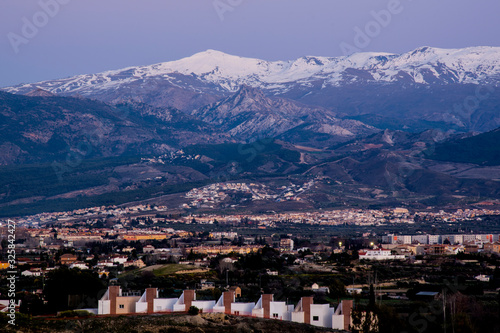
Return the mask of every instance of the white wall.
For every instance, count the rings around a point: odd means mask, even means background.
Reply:
[[[146,290],[138,301],[136,303],[135,308],[135,312],[138,313],[146,313],[147,311],[147,295]]]
[[[214,306],[213,311],[211,312],[224,313],[225,313],[225,307],[223,306]]]
[[[157,299],[154,299],[154,312],[172,312],[173,310],[174,304],[179,300],[176,298],[161,298]],[[184,311],[184,307],[183,310],[181,311]]]
[[[215,312],[225,313],[225,309],[223,301],[223,296],[222,294],[214,307],[212,311]]]
[[[291,321],[299,323],[304,323],[304,312],[302,311],[298,311],[296,312],[292,312],[291,315]]]
[[[288,320],[284,318],[288,315],[287,314],[288,309],[285,302],[271,302],[270,305],[270,318],[274,318],[273,314],[277,313],[278,314],[278,318],[275,319],[286,320]]]
[[[252,316],[260,318],[263,318],[264,316],[264,310],[262,306],[262,296],[261,296],[256,304],[252,310]]]
[[[98,305],[98,314],[101,315],[110,314],[110,300],[99,300]]]
[[[344,328],[344,315],[333,315],[332,318],[332,328],[335,329],[343,330]]]
[[[252,310],[255,306],[255,303],[232,303],[231,306],[231,314],[235,314],[238,310],[239,314],[240,315],[250,315],[252,314]]]
[[[136,302],[135,311],[137,313],[146,313],[148,308],[148,306],[147,302],[142,302],[138,301],[140,302]]]
[[[412,242],[412,236],[410,235],[406,235],[402,236],[403,245],[404,244],[411,244]]]
[[[435,244],[439,244],[441,240],[441,239],[440,235],[428,235],[428,244],[432,244],[431,245]]]
[[[311,304],[311,306],[310,321],[311,325],[323,327],[331,328],[332,324],[332,316],[334,313],[334,308],[330,308],[328,304]],[[318,320],[313,320],[316,315],[318,318]]]
[[[173,311],[175,312],[179,312],[186,311],[186,309],[184,301],[184,291],[177,301],[173,306]]]
[[[263,318],[264,316],[264,309],[262,308],[257,308],[252,309],[252,316],[259,318]]]
[[[213,309],[216,303],[212,300],[208,300],[204,301],[194,301],[192,302],[192,306],[194,306],[201,310],[203,310],[203,312],[212,312]]]

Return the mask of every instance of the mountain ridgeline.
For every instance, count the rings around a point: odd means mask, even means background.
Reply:
[[[435,128],[484,132],[500,127],[500,96],[498,92],[500,77],[500,47],[475,47],[460,49],[445,49],[422,47],[403,54],[376,53],[372,52],[359,53],[343,57],[304,57],[290,61],[269,61],[235,56],[212,50],[208,50],[180,60],[145,66],[132,67],[95,74],[78,75],[70,78],[33,83],[4,88],[8,93],[25,94],[39,88],[54,94],[65,96],[77,95],[112,103],[128,102],[132,101],[160,107],[173,107],[189,114],[208,105],[220,102],[238,91],[242,85],[260,89],[264,95],[285,98],[314,106],[334,110],[338,117],[362,117],[370,126],[383,125],[378,121],[370,122],[371,116],[384,117],[384,123],[402,124],[404,129],[415,131],[422,130],[422,125],[429,124]]]
[[[234,56],[210,50],[176,61],[4,88],[0,93],[0,184],[0,215],[38,212],[51,206],[53,210],[104,204],[118,204],[178,193],[213,182],[224,180],[253,181],[278,190],[285,182],[307,183],[313,179],[315,185],[308,185],[295,204],[269,203],[269,207],[287,209],[333,207],[344,205],[369,206],[410,204],[420,206],[468,203],[489,199],[500,199],[500,89],[500,48],[482,47],[452,50],[424,47],[404,54],[364,53],[339,58],[305,57],[292,61],[271,62]]]

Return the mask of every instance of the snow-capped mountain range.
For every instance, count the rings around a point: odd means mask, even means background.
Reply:
[[[291,61],[269,61],[235,56],[212,50],[208,50],[179,60],[152,65],[132,67],[95,74],[79,75],[67,78],[19,85],[2,89],[8,92],[18,94],[27,94],[40,89],[49,93],[65,96],[81,96],[113,104],[124,103],[140,103],[159,108],[175,108],[191,115],[200,116],[206,121],[213,122],[215,118],[222,122],[230,120],[220,118],[221,114],[208,115],[212,112],[220,112],[223,108],[213,106],[226,100],[245,86],[260,90],[266,97],[278,97],[329,110],[336,119],[355,119],[377,128],[406,129],[412,131],[424,130],[430,127],[463,131],[488,131],[500,126],[500,52],[500,47],[473,47],[461,49],[443,49],[427,47],[421,47],[413,51],[398,55],[394,54],[366,52],[342,57],[304,57]],[[271,118],[287,112],[287,117],[296,117],[291,110],[300,110],[304,107],[285,108],[281,112],[273,106],[272,117],[268,110],[261,109],[252,115],[267,115],[266,124],[272,124]],[[284,119],[274,119],[276,123],[285,124]],[[257,103],[252,109],[266,105]],[[262,122],[252,122],[253,128]]]
[[[236,56],[213,50],[207,50],[179,60],[152,65],[131,67],[94,74],[79,75],[68,78],[19,85],[3,89],[9,92],[24,94],[37,88],[41,88],[52,93],[68,95],[75,94],[91,97],[132,85],[138,85],[147,90],[147,85],[153,82],[164,81],[173,86],[205,93],[207,88],[224,92],[236,92],[242,84],[262,89],[274,94],[283,94],[297,86],[306,88],[321,82],[322,87],[337,86],[362,82],[409,82],[423,84],[469,83],[474,84],[485,83],[497,85],[500,80],[500,47],[473,47],[461,49],[444,49],[428,47],[422,47],[410,52],[401,54],[365,52],[341,57],[322,57],[308,56],[290,61],[270,61]]]

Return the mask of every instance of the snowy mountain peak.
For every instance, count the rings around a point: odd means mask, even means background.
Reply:
[[[400,55],[380,52],[363,52],[341,57],[329,57],[307,56],[289,61],[268,61],[252,58],[245,58],[210,49],[179,60],[147,66],[138,66],[95,74],[81,75],[64,79],[22,85],[6,88],[6,91],[24,94],[39,87],[52,93],[69,95],[80,94],[84,96],[94,97],[135,85],[148,86],[148,81],[156,85],[160,82],[197,92],[209,86],[221,92],[235,92],[243,85],[259,88],[274,94],[284,93],[296,88],[307,89],[312,85],[321,82],[320,86],[338,86],[363,82],[397,82],[402,80],[422,84],[447,84],[451,83],[496,84],[500,81],[500,47],[473,47],[461,49],[443,49],[424,46]]]
[[[207,50],[199,52],[191,56],[192,57],[197,56],[214,55],[220,56],[229,55],[221,51],[212,49],[207,49]]]
[[[195,63],[198,61],[212,61],[216,62],[225,61],[232,59],[240,59],[242,58],[237,56],[231,55],[217,50],[209,49],[204,51],[196,53],[190,56],[181,59],[177,61],[173,61],[172,63],[182,64],[187,63]],[[167,62],[163,64],[168,64]]]

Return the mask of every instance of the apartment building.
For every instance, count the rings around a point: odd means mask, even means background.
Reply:
[[[500,240],[500,234],[460,234],[438,235],[399,235],[389,234],[382,237],[382,243],[389,244],[427,244],[431,245],[447,243],[452,244],[458,244],[479,243],[477,244],[493,243]]]
[[[486,244],[484,246],[484,250],[485,252],[500,253],[500,243],[498,242],[494,242],[496,243],[492,243]]]
[[[412,240],[412,244],[426,244],[428,243],[428,239],[427,235],[413,235],[411,236]]]
[[[144,314],[179,312],[187,312],[191,306],[195,306],[202,312],[215,312],[256,317],[261,318],[291,321],[300,323],[304,323],[316,326],[344,330],[348,330],[352,322],[351,314],[353,307],[353,300],[343,300],[336,309],[328,304],[314,304],[313,297],[302,297],[297,306],[289,305],[282,301],[275,301],[273,294],[262,294],[257,303],[249,302],[236,302],[234,291],[224,291],[218,301],[212,300],[196,300],[196,292],[192,290],[185,290],[179,298],[159,298],[158,288],[147,288],[142,295],[124,293],[119,286],[109,286],[107,291],[98,303],[97,315]]]

